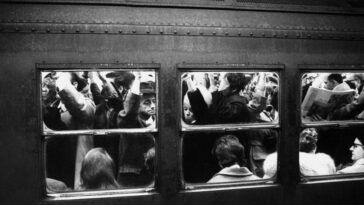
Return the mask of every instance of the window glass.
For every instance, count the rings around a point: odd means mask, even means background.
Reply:
[[[364,73],[345,72],[335,73],[305,73],[302,78],[302,118],[303,122],[331,121],[340,120],[356,120],[360,121],[364,119],[364,92],[362,92],[364,84]]]
[[[256,130],[246,130],[234,132],[206,132],[186,133],[183,137],[183,172],[184,180],[188,183],[213,183],[236,182],[243,182],[271,178],[276,175],[277,167],[277,160],[276,147],[278,135],[277,129],[258,129]]]
[[[183,108],[182,121],[184,126],[215,124],[258,123],[278,123],[278,93],[279,83],[278,74],[273,72],[217,72],[186,72],[181,74],[182,86],[182,100]]]
[[[300,171],[303,176],[312,176],[327,175],[357,173],[364,172],[364,147],[363,143],[364,139],[364,129],[359,127],[343,128],[322,127],[320,128],[305,128],[301,130],[299,138],[299,151]]]
[[[90,71],[86,70],[82,71],[44,71],[41,76],[42,90],[41,88],[42,107],[43,131],[83,130],[102,129],[145,128],[156,128],[157,97],[156,94],[156,75],[154,71],[132,71],[128,70]]]
[[[102,135],[52,136],[47,136],[45,146],[45,167],[47,191],[51,193],[76,191],[91,190],[120,189],[124,189],[144,187],[154,187],[155,136],[149,133],[131,134],[124,133],[124,134],[106,136]]]

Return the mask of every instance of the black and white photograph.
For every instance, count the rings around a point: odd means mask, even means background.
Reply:
[[[364,66],[364,0],[2,0],[0,4],[0,114],[0,205],[199,205],[324,205],[362,204],[364,200]]]

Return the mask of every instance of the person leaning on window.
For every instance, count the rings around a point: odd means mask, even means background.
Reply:
[[[207,183],[231,182],[236,181],[256,180],[260,178],[252,174],[247,167],[245,167],[246,162],[244,154],[244,147],[239,141],[237,137],[233,135],[224,135],[216,140],[215,144],[211,153],[216,156],[219,165],[222,169],[210,179]]]
[[[364,172],[364,144],[363,146],[364,140],[364,136],[362,135],[363,136],[358,136],[354,141],[353,145],[350,148],[351,153],[352,151],[352,155],[351,159],[353,160],[354,164],[351,166],[350,166],[338,171],[337,173],[341,174],[346,173],[351,173]]]

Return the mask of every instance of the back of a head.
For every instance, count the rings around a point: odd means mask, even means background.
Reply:
[[[339,84],[343,83],[343,78],[341,74],[338,74],[335,73],[331,74],[327,77],[329,81],[333,81],[333,80],[339,83]]]
[[[305,128],[300,134],[299,150],[302,152],[305,152],[310,153],[315,151],[317,146],[318,136],[318,134],[315,128]]]
[[[116,188],[118,187],[117,183],[115,179],[115,167],[114,163],[112,159],[106,151],[102,148],[92,148],[86,155],[82,162],[81,173],[81,184],[82,188],[87,189],[101,189]]]
[[[115,84],[119,87],[120,86],[124,87],[126,89],[130,89],[130,87],[132,83],[135,79],[135,75],[133,73],[126,71],[118,71],[118,75],[116,76],[114,80]]]
[[[248,80],[245,76],[245,74],[241,73],[226,73],[226,78],[230,85],[229,88],[232,92],[233,91],[239,92],[240,90],[244,90]]]
[[[245,157],[244,152],[244,148],[237,137],[233,135],[224,135],[216,140],[212,152],[216,157],[222,167],[227,167],[237,163],[241,166],[245,166],[244,159]]]

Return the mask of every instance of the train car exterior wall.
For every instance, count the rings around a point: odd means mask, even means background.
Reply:
[[[364,64],[364,17],[360,15],[348,15],[262,11],[252,11],[212,9],[87,5],[37,4],[10,4],[0,4],[0,40],[1,98],[0,161],[2,162],[0,174],[0,204],[177,204],[345,204],[364,200],[364,178],[327,179],[310,182],[301,181],[298,166],[298,137],[298,131],[300,127],[300,65],[324,65],[325,69],[358,68]],[[36,65],[49,64],[73,64],[90,66],[103,63],[115,64],[160,63],[159,76],[159,128],[157,140],[158,146],[156,189],[150,192],[109,195],[72,199],[64,198],[57,199],[47,198],[44,188],[43,151],[40,133],[40,114],[39,83]],[[185,190],[181,181],[179,152],[174,151],[180,148],[180,139],[179,116],[175,114],[180,108],[178,65],[185,64],[226,65],[283,65],[282,74],[282,95],[281,136],[278,149],[280,163],[277,183]]]

